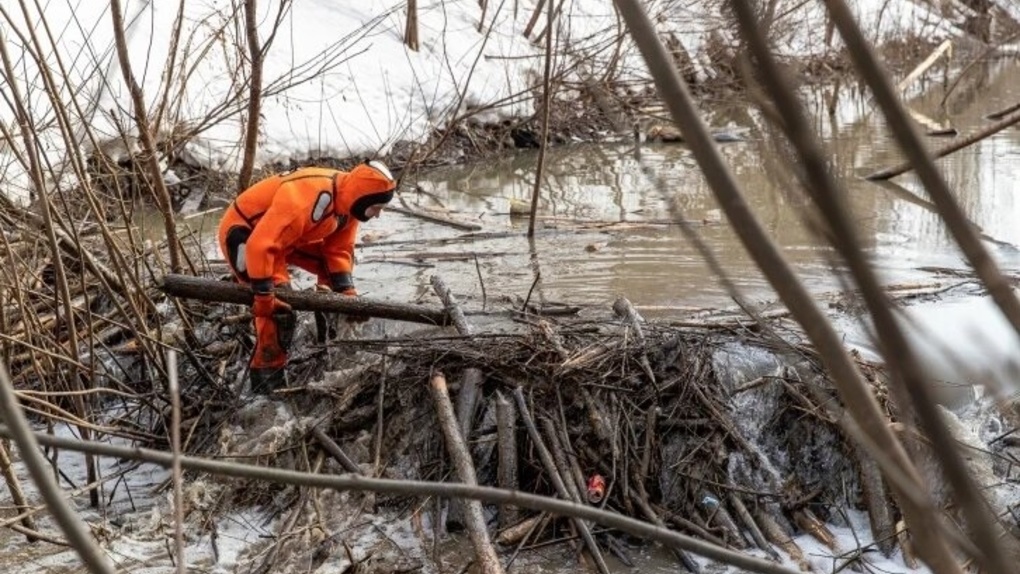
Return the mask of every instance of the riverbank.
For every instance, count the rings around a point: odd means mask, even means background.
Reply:
[[[130,157],[109,187],[77,204],[61,203],[56,226],[16,210],[3,214],[19,222],[7,254],[12,254],[3,310],[5,362],[19,367],[14,380],[43,428],[71,437],[92,436],[114,443],[167,449],[172,419],[167,348],[174,349],[184,401],[185,453],[213,459],[260,463],[325,476],[351,471],[344,458],[371,476],[450,480],[460,476],[429,385],[444,371],[452,398],[469,397],[466,372],[482,371],[474,416],[461,416],[480,480],[499,484],[499,403],[522,389],[539,431],[537,441],[521,417],[514,426],[519,474],[529,492],[553,494],[556,473],[585,493],[594,474],[607,478],[606,507],[643,520],[659,519],[694,538],[824,571],[832,560],[867,560],[884,569],[906,554],[870,552],[892,540],[860,533],[888,531],[890,519],[865,527],[859,502],[863,461],[813,391],[832,391],[817,365],[799,372],[775,349],[792,343],[762,334],[777,327],[797,341],[798,331],[778,321],[750,325],[742,316],[719,326],[624,321],[604,299],[631,291],[618,277],[647,282],[649,291],[674,294],[673,312],[696,292],[661,269],[670,263],[662,249],[643,252],[624,241],[667,238],[671,254],[680,251],[663,203],[640,182],[632,193],[618,186],[641,174],[629,159],[633,129],[621,136],[585,84],[563,80],[549,127],[556,152],[584,142],[611,143],[582,158],[553,155],[568,191],[548,191],[552,213],[543,214],[544,240],[558,249],[572,249],[572,261],[525,243],[509,199],[523,200],[543,126],[533,112],[544,88],[533,85],[526,113],[490,122],[488,114],[445,123],[418,143],[393,143],[382,155],[405,175],[410,198],[448,199],[414,182],[433,177],[437,167],[504,162],[514,167],[484,179],[467,172],[458,200],[483,205],[454,215],[460,225],[492,224],[490,230],[437,237],[394,217],[397,225],[365,233],[358,287],[367,295],[434,304],[432,278],[448,277],[481,332],[472,337],[378,321],[325,347],[312,341],[310,321],[303,322],[291,375],[295,384],[274,404],[243,393],[251,338],[247,307],[168,298],[154,287],[167,269],[165,235],[135,237],[133,227],[107,226],[117,212],[133,223],[129,206],[150,201],[143,156]],[[350,571],[357,562],[362,569],[444,571],[465,569],[476,547],[447,531],[450,506],[432,497],[372,497],[186,472],[184,502],[173,500],[170,474],[149,466],[129,468],[60,452],[52,459],[100,541],[126,569],[172,570],[177,507],[185,509],[185,545],[195,568],[211,571],[269,571],[284,564],[295,570]],[[172,218],[214,207],[236,193],[236,176],[169,153]],[[694,164],[651,141],[642,151],[656,154],[701,230],[721,235],[722,218],[698,191]],[[643,138],[670,128],[645,83],[619,82],[600,90]],[[562,550],[562,563],[529,564],[529,568],[572,569],[579,554],[594,561],[578,523],[549,518],[519,544],[530,552],[543,543]],[[693,85],[708,118],[723,100],[751,115],[735,59],[717,58],[713,73]],[[1007,461],[1014,422],[984,402],[956,436]],[[180,227],[190,273],[211,280],[226,271],[204,242],[203,228]],[[1012,467],[981,456],[982,477],[1004,513],[1014,503]],[[847,70],[837,57],[789,65],[806,82],[837,74],[827,99],[836,100]],[[607,556],[641,555],[649,546],[619,530],[592,530],[596,546]],[[304,161],[342,166],[360,157],[332,154],[271,165],[290,168]],[[759,163],[748,162],[757,188],[783,184]],[[579,177],[591,163],[604,163],[612,187]],[[480,190],[520,176],[515,192],[492,199]],[[561,460],[548,467],[537,453],[541,442],[560,445]],[[880,398],[888,398],[874,364],[860,362]],[[601,289],[598,299],[575,305],[580,282]],[[62,551],[38,562],[42,568],[74,563],[73,554]],[[788,238],[800,212],[770,227]],[[502,533],[499,512],[488,506],[492,537]],[[895,225],[877,230],[878,239],[904,230],[893,208]],[[912,53],[900,46],[894,53],[911,55],[900,76],[931,46]],[[37,498],[18,462],[17,475],[32,502]],[[715,506],[725,508],[735,526],[716,522]],[[686,560],[674,554],[659,566],[674,569]],[[516,233],[517,243],[477,245]],[[21,557],[20,540],[8,540],[10,555]],[[576,278],[547,292],[557,275]],[[776,214],[791,196],[764,205]],[[886,159],[879,149],[861,146],[870,158]],[[517,545],[500,546],[501,559],[509,559]],[[805,243],[799,253],[819,255],[815,244]],[[897,508],[886,497],[870,508]],[[738,142],[725,151],[739,155],[747,146]],[[676,258],[703,263],[695,252]],[[819,263],[804,257],[801,271]],[[44,518],[41,529],[58,531]]]

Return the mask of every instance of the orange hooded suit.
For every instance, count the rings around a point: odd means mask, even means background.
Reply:
[[[284,383],[283,371],[287,361],[286,353],[296,320],[289,305],[275,298],[272,291],[276,286],[288,287],[290,278],[287,266],[293,264],[317,275],[319,284],[346,295],[356,295],[351,276],[354,264],[353,252],[359,222],[369,221],[366,211],[372,206],[389,203],[393,196],[396,183],[389,170],[380,161],[361,163],[349,172],[324,168],[310,167],[272,176],[254,184],[242,192],[226,211],[220,223],[218,236],[221,250],[238,280],[251,286],[256,295],[252,311],[255,316],[256,348],[251,361],[252,389],[257,392],[267,392]]]

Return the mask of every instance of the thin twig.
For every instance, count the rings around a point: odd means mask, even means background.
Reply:
[[[178,574],[186,574],[187,570],[185,552],[183,529],[184,513],[184,501],[182,483],[182,474],[180,461],[181,449],[181,435],[180,431],[181,417],[180,392],[178,379],[176,350],[168,349],[166,353],[169,379],[169,391],[171,402],[171,445],[173,457],[171,468],[173,486],[174,512],[175,522],[174,526],[176,553],[176,564]]]

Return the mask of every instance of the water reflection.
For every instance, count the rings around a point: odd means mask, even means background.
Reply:
[[[728,305],[728,298],[704,264],[701,255],[683,240],[677,228],[662,223],[669,218],[666,200],[674,201],[748,298],[760,300],[774,297],[726,224],[687,146],[672,144],[642,145],[642,159],[665,183],[667,198],[644,176],[631,145],[606,146],[578,145],[550,150],[539,211],[542,231],[531,248],[523,237],[430,248],[438,251],[477,251],[484,269],[501,292],[523,296],[530,285],[532,259],[542,266],[542,296],[579,303],[600,303],[622,293],[643,308]],[[902,160],[879,118],[860,100],[847,100],[836,117],[819,114],[816,119],[831,156],[833,171],[844,186],[864,245],[885,280],[894,282],[926,280],[925,266],[960,267],[964,264],[937,216],[925,206],[926,196],[912,173],[896,178],[902,189],[897,193],[861,179],[860,174],[895,164]],[[755,212],[811,289],[819,291],[840,287],[828,268],[828,248],[802,223],[803,200],[781,166],[789,159],[769,146],[763,122],[744,111],[721,110],[714,115],[748,129],[746,142],[722,144],[721,149]],[[1017,254],[1008,244],[1020,244],[1014,175],[1020,166],[1020,144],[1015,130],[1007,130],[938,162],[968,216],[993,240],[987,243],[1008,270],[1017,267]],[[439,169],[420,182],[428,193],[407,198],[419,207],[438,207],[482,224],[486,230],[526,231],[526,221],[510,216],[511,204],[529,201],[535,175],[535,154],[522,153],[512,158],[486,164]],[[1016,67],[1000,66],[967,101],[956,100],[951,124],[963,135],[989,125],[983,116],[1015,101],[1020,94]],[[401,219],[399,236],[424,241],[451,234],[450,230],[427,227]],[[920,115],[939,117],[941,93],[911,103]],[[475,277],[474,262],[437,264],[443,274]],[[596,221],[620,223],[600,230],[589,225]],[[933,147],[948,143],[948,138],[931,139]]]

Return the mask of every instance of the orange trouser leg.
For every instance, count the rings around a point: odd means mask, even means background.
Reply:
[[[324,256],[321,251],[321,244],[316,244],[306,245],[287,254],[287,263],[301,268],[317,276],[319,285],[329,286],[329,273],[327,269]]]
[[[252,391],[257,393],[266,394],[276,389],[286,386],[285,369],[288,357],[287,352],[295,327],[296,319],[293,313],[275,315],[275,317],[255,317],[256,342],[250,365],[250,376]]]
[[[281,343],[279,326],[276,318],[255,317],[256,341],[255,351],[251,359],[251,367],[256,368],[272,368],[285,366],[287,359],[287,351]]]

